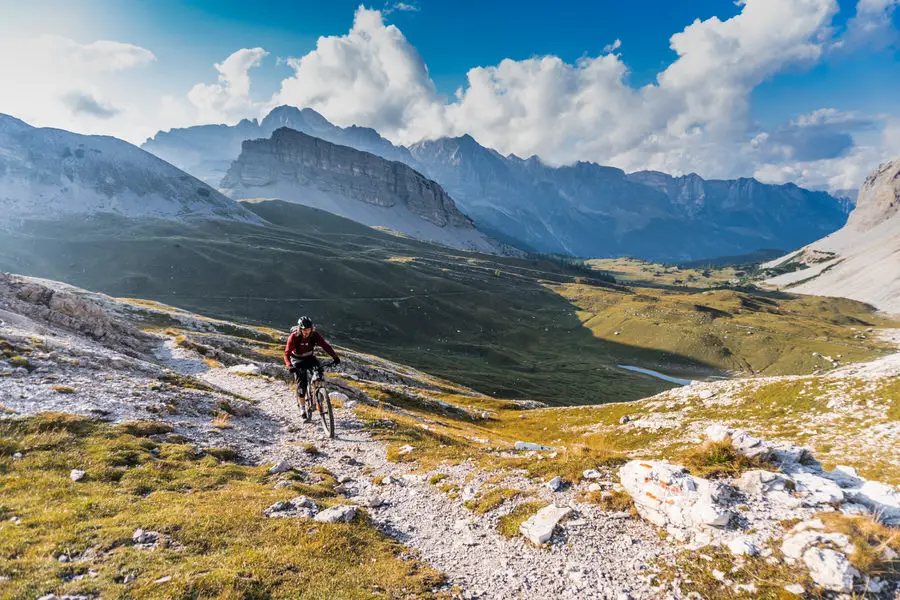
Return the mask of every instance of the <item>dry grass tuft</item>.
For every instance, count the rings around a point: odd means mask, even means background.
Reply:
[[[772,465],[766,461],[748,458],[734,449],[729,438],[721,442],[706,441],[701,445],[690,448],[682,452],[674,462],[684,465],[692,475],[705,478],[734,477],[745,471],[756,469],[771,469]]]

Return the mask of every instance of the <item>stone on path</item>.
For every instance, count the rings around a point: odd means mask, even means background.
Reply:
[[[260,369],[257,365],[251,364],[243,364],[241,365],[236,365],[228,368],[227,370],[231,372],[239,374],[254,375],[260,375]]]
[[[357,507],[348,505],[337,505],[321,512],[314,517],[315,521],[327,523],[350,522],[355,516],[357,511]]]
[[[568,507],[559,507],[552,504],[541,509],[534,515],[521,524],[520,529],[520,533],[527,539],[534,544],[539,546],[549,541],[558,522],[573,511]]]

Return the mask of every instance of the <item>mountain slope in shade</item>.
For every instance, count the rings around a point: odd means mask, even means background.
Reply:
[[[348,146],[380,156],[388,160],[396,160],[409,164],[414,161],[406,148],[396,146],[382,137],[374,129],[354,126],[343,128],[336,126],[312,109],[300,109],[290,106],[279,106],[274,109],[261,121],[244,119],[235,125],[206,125],[175,129],[158,133],[143,144],[142,148],[191,173],[213,186],[218,186],[233,161],[240,155],[243,141],[270,137],[275,130],[285,127],[337,144]]]
[[[773,270],[789,271],[768,280],[768,284],[802,293],[845,297],[866,302],[888,312],[900,313],[900,213],[900,159],[880,165],[868,178],[860,190],[856,206],[844,228],[798,251],[764,265]]]
[[[62,218],[72,215],[112,213],[130,217],[152,217],[174,219],[193,217],[232,219],[255,223],[261,221],[257,216],[202,182],[151,154],[121,140],[104,136],[85,136],[58,129],[36,128],[6,115],[0,115],[0,222],[8,222],[24,218]]]
[[[275,131],[270,139],[244,141],[242,153],[230,168],[221,184],[221,189],[235,199],[276,198],[317,208],[372,226],[386,227],[425,241],[430,241],[457,248],[497,253],[502,248],[476,229],[468,218],[459,211],[453,201],[440,186],[401,162],[389,161],[376,155],[326,141],[288,128],[282,128]]]

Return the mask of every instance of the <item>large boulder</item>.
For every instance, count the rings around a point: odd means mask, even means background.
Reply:
[[[709,528],[722,528],[728,525],[733,514],[719,503],[724,498],[724,490],[709,480],[692,476],[682,467],[660,461],[629,461],[619,471],[622,486],[633,499],[637,510],[642,517],[665,529],[678,540],[692,539],[696,534]]]
[[[894,527],[900,527],[900,492],[894,487],[883,483],[872,481],[866,481],[859,488],[845,491],[845,495],[856,503],[861,504],[869,508],[878,520],[883,524]]]

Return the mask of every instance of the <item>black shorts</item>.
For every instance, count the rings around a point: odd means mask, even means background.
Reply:
[[[322,366],[318,358],[314,357],[297,358],[291,357],[291,365],[295,368],[295,372],[293,376],[298,390],[305,393],[308,382],[308,371],[315,369],[322,377]]]

